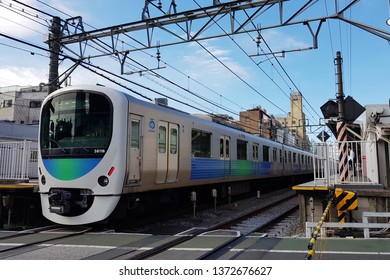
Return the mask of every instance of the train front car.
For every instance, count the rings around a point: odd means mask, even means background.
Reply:
[[[103,220],[109,216],[116,206],[122,192],[126,162],[125,156],[126,144],[128,102],[122,93],[102,87],[92,86],[63,88],[51,94],[45,99],[41,112],[39,140],[39,187],[43,216],[56,223],[69,225],[86,224]]]

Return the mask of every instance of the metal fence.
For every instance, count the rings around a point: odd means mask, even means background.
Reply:
[[[377,184],[379,180],[377,171],[376,148],[375,141],[347,141],[348,151],[348,166],[347,179],[342,183],[367,184]],[[340,182],[339,169],[339,146],[337,141],[332,143],[318,143],[315,147],[315,155],[318,159],[314,161],[314,171],[315,169],[314,179],[321,184],[329,186]]]
[[[24,141],[22,142],[0,142],[0,179],[5,180],[22,180],[33,179],[37,178],[38,153],[37,144],[36,142],[28,141]]]

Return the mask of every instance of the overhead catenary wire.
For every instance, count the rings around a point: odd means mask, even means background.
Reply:
[[[61,53],[59,54],[65,59],[69,59],[75,62],[80,62],[80,65],[90,71],[95,68],[94,72],[98,74],[99,72],[95,69],[108,73],[111,75],[124,80],[135,85],[145,89],[154,93],[171,99],[175,101],[184,105],[211,115],[213,115],[213,113],[207,111],[177,99],[175,99],[159,92],[148,87],[133,81],[131,81],[113,73],[109,72],[109,71],[93,65],[84,61],[80,61]],[[0,36],[16,41],[20,43],[23,43],[31,47],[37,48],[49,52],[53,52],[50,50],[42,47],[22,40],[8,35],[0,32]],[[122,84],[115,81],[106,76],[99,74],[101,76],[122,87],[127,89],[132,92],[147,100],[152,101],[152,99]]]
[[[279,66],[293,85],[297,91],[299,91],[303,98],[313,111],[315,113],[320,117],[317,112],[307,100],[304,95],[298,87],[291,77],[287,72],[284,66],[283,66],[278,58],[272,50],[267,42],[262,35],[261,38],[268,49],[272,55],[272,56],[278,64]],[[287,82],[282,76],[272,62],[271,64],[275,69],[279,75],[289,88],[292,91],[291,87],[287,84]],[[301,110],[295,103],[293,100],[293,104],[298,107],[299,110]],[[251,21],[252,25],[255,27],[256,27],[252,20]],[[249,33],[247,33],[252,39],[253,40],[255,41],[251,36]],[[245,14],[248,14],[246,13],[248,12],[244,11]],[[256,65],[258,65],[259,66],[260,65],[256,63]],[[303,106],[305,107],[304,103]],[[282,91],[283,93],[285,92],[283,91]],[[287,96],[288,98],[290,97],[288,96]]]
[[[266,97],[255,88],[246,81],[239,75],[224,63],[216,56],[210,51],[202,44],[198,41],[195,42],[208,53],[223,66],[240,80],[255,92],[266,100],[271,104],[283,112],[287,115],[289,113],[283,109],[279,106]],[[176,24],[181,30],[185,31],[180,25]],[[150,4],[154,5],[153,3]],[[159,10],[162,12],[164,11]]]
[[[0,2],[0,6],[18,15],[35,22],[36,23],[41,25],[47,27],[48,25],[49,20],[45,18],[40,17],[38,14],[29,13],[26,9],[21,8],[14,4],[10,2],[5,0],[1,0]],[[24,3],[22,3],[18,1],[12,0],[15,2],[22,5],[30,8],[29,6]],[[40,12],[44,14],[44,13],[45,12],[41,11]]]
[[[291,97],[287,95],[281,87],[261,68],[259,64],[255,62],[237,42],[237,41],[232,38],[230,34],[229,36],[224,29],[217,23],[215,19],[213,19],[214,23],[223,31],[242,52],[263,72],[280,91],[300,110],[302,110],[296,103],[294,100],[291,101]],[[269,99],[267,98],[262,94],[257,91],[258,94],[271,104],[283,112],[288,116],[288,112],[282,109]],[[274,56],[274,57],[277,61],[279,65],[283,70],[286,75],[297,89],[300,92],[291,78],[277,59],[275,55]],[[287,83],[277,70],[271,62],[272,65],[276,70],[279,75],[285,82],[287,85]],[[200,4],[195,0],[192,0],[201,8],[202,8]],[[256,28],[252,20],[250,20],[253,26]],[[267,46],[271,52],[273,52],[272,51],[267,43]],[[249,20],[249,15],[244,11],[248,18]],[[251,35],[247,33],[250,37],[254,40],[251,36]],[[249,85],[252,89],[256,91],[256,90]],[[221,63],[226,67],[220,60],[219,62]],[[304,98],[303,94],[301,93],[302,97]],[[236,18],[235,20],[237,22],[238,22]],[[306,102],[308,101],[304,99]],[[315,111],[312,107],[313,111]],[[213,55],[212,53],[209,54]]]
[[[38,48],[42,50],[45,50],[45,48],[39,46],[34,44],[28,43],[27,42],[16,38],[12,38],[12,36],[8,36],[8,39],[14,39],[20,43],[25,43],[30,46]],[[230,109],[221,107],[220,105],[214,102],[203,98],[206,102],[207,101],[213,105],[221,108],[221,109],[229,111],[229,110]],[[200,111],[206,112],[210,115],[214,115],[212,114],[214,113],[202,110],[201,110],[197,107],[193,106],[189,106]],[[65,54],[63,59],[68,58],[72,60],[70,56],[67,56]],[[189,105],[187,103],[179,102],[181,103],[187,106]],[[240,115],[236,113],[236,112],[231,111],[229,112],[235,114]],[[121,85],[122,87],[124,86],[122,85]],[[166,96],[166,97],[170,98],[167,96]],[[146,99],[148,99],[147,96]],[[1,34],[4,35],[6,34]],[[27,50],[22,50],[25,51]],[[7,37],[6,35],[5,37]],[[47,49],[46,51],[48,51]],[[33,53],[32,51],[31,53]],[[126,88],[125,86],[124,88]],[[143,97],[145,97],[144,95]],[[176,101],[178,101],[177,99]]]
[[[288,113],[286,111],[282,110],[283,111],[286,113]],[[214,106],[216,105],[214,104],[213,104]],[[218,95],[221,96],[223,95]],[[40,2],[39,0],[38,2]],[[212,104],[211,102],[210,104]],[[281,109],[280,107],[279,109]],[[207,48],[206,47],[206,49],[207,49]],[[205,99],[205,101],[206,101],[206,100]],[[212,100],[212,102],[213,102],[213,101]],[[224,107],[224,109],[225,109],[225,108]]]
[[[214,102],[201,97],[201,96],[194,94],[198,97],[210,103],[215,106],[219,107],[224,110],[229,112],[232,113],[236,114],[236,113],[231,111],[227,108],[224,108],[220,106]],[[17,41],[22,42],[21,40],[17,40]],[[166,79],[164,80],[168,81],[170,80]],[[196,108],[198,109],[200,108],[194,107],[192,108]],[[34,46],[30,44],[28,44],[31,46]],[[209,112],[207,112],[210,114],[213,114]],[[160,74],[159,77],[162,77]],[[36,45],[33,47],[37,47]],[[9,36],[8,38],[10,38]],[[41,49],[43,49],[42,47]],[[238,113],[237,115],[239,115]]]
[[[205,98],[198,94],[196,94],[193,92],[190,93],[201,99],[204,101],[208,102],[214,106],[220,107],[222,109],[232,112],[232,111],[225,107],[226,108],[223,108],[217,104],[215,102]],[[189,92],[189,90],[183,89],[185,88],[175,83],[163,76],[154,72],[153,72],[157,77],[161,78],[165,81],[186,91]],[[37,1],[69,17],[73,17],[71,15],[64,12],[48,4],[38,0]],[[99,40],[100,44],[106,44],[104,43]],[[146,68],[145,66],[139,63],[141,67],[145,67]],[[96,28],[87,24],[85,24],[93,28]],[[196,83],[200,84],[202,83],[198,82]],[[100,47],[105,48],[100,45]],[[203,86],[207,88],[204,84]],[[234,114],[238,115],[237,113]]]
[[[151,72],[157,77],[162,79],[167,82],[191,94],[204,101],[209,103],[214,106],[219,108],[232,114],[239,116],[240,114],[237,112],[235,112],[228,108],[220,105],[214,101],[211,100],[193,92],[188,89],[185,89],[184,87],[177,84],[157,73],[153,71],[149,71]],[[107,47],[107,44],[99,40],[96,42],[103,50],[103,52],[108,50],[101,44],[105,44]],[[168,90],[175,93],[188,100],[188,98],[178,93],[173,91],[173,90],[166,87],[164,87]],[[70,17],[72,16],[70,15],[65,13],[49,5],[46,6],[48,6]],[[135,61],[137,63],[141,66],[140,70],[143,66],[146,70],[148,68],[147,67]],[[192,102],[198,105],[198,106],[202,106],[202,105],[192,100],[191,102]],[[158,84],[156,81],[152,81],[157,84]],[[219,96],[223,96],[220,93]],[[160,86],[164,86],[162,85],[160,84]],[[152,78],[147,78],[150,79]],[[209,113],[212,114],[214,113]]]
[[[47,15],[53,16],[53,15],[46,13],[23,3],[18,2],[20,1],[14,1],[16,2],[26,6],[36,11],[39,11]],[[55,10],[64,13],[58,9],[54,8],[54,7],[42,2],[38,0],[38,2],[39,2],[46,5]],[[204,99],[202,100],[207,101],[205,98],[201,98],[200,95],[195,95],[199,98]],[[217,104],[213,102],[211,104],[215,105]],[[165,78],[166,81],[168,81],[170,80]],[[225,110],[227,110],[227,108],[222,108]],[[66,14],[69,16],[71,15]],[[171,83],[174,84],[175,86],[175,83]],[[288,112],[283,111],[286,113]],[[160,77],[162,77],[161,74]],[[219,107],[221,106],[216,106]],[[209,100],[208,102],[210,102]],[[275,103],[274,105],[276,105]],[[280,107],[279,109],[281,109]],[[267,101],[267,98],[266,99]],[[272,105],[272,102],[271,103]]]
[[[35,44],[29,43],[24,40],[5,34],[0,34],[1,35],[9,39],[13,39],[13,40],[23,44],[26,44],[32,47],[39,48],[40,50],[44,50],[48,52],[50,51],[48,50]],[[132,92],[137,94],[146,99],[151,100],[151,99],[143,95],[141,95],[127,87],[121,84],[119,85],[127,89]],[[200,111],[206,112],[211,115],[212,115],[212,113],[208,111],[202,110],[198,107],[193,106],[191,107]],[[35,52],[29,51],[25,49],[22,49],[20,48],[21,51],[30,52],[31,54],[35,54]],[[215,106],[219,106],[219,105],[215,103],[209,102]],[[190,104],[181,102],[181,103],[188,106]],[[220,106],[221,108],[225,110],[229,110],[228,108],[224,108]],[[111,79],[111,82],[118,84],[119,83],[117,83]],[[176,101],[180,102],[176,98],[175,101]],[[163,76],[159,75],[157,76],[161,77]],[[168,79],[164,78],[164,79],[169,81]],[[168,98],[169,98],[169,96],[165,96]],[[207,100],[205,99],[204,99],[205,101]],[[6,45],[9,46],[11,45]],[[66,57],[69,58],[71,57]]]

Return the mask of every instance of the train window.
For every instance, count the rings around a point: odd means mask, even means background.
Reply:
[[[275,162],[277,161],[277,148],[273,148],[273,157],[272,161]]]
[[[284,162],[287,163],[287,151],[284,151]]]
[[[173,128],[171,128],[170,133],[170,153],[172,154],[176,154],[177,152],[177,142],[178,136],[177,129]]]
[[[223,158],[224,156],[224,140],[222,137],[220,140],[220,157]]]
[[[211,156],[211,136],[212,134],[207,132],[193,129],[192,132],[191,150],[193,158],[194,157],[199,157],[210,158]]]
[[[264,162],[268,162],[270,161],[269,152],[270,147],[269,146],[265,146],[264,144],[263,149],[263,160]]]
[[[291,151],[289,151],[288,154],[288,163],[291,163],[292,162]]]
[[[40,135],[40,146],[44,157],[49,156],[64,157],[84,157],[88,155],[99,157],[103,156],[109,146],[111,140],[113,124],[113,111],[112,104],[106,95],[85,91],[75,91],[61,94],[46,101],[42,109]]]
[[[166,127],[161,126],[159,127],[158,140],[158,145],[159,153],[166,153]]]
[[[132,121],[131,124],[131,147],[134,148],[139,148],[139,128],[140,124],[139,121]]]
[[[242,140],[237,140],[237,160],[247,160],[247,142]]]
[[[301,164],[304,164],[304,155],[301,155]]]
[[[230,142],[227,138],[226,141],[226,148],[225,146],[226,152],[226,158],[230,158],[230,152],[229,154],[230,148]]]
[[[293,156],[293,162],[294,164],[297,163],[297,155],[294,151]]]
[[[279,162],[282,163],[283,161],[282,151],[283,150],[279,149]]]
[[[257,144],[253,144],[253,160],[257,161],[259,158],[259,145]]]

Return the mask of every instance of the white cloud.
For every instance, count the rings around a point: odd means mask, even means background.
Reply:
[[[47,33],[48,28],[44,25],[47,23],[41,19],[43,18],[36,17],[37,13],[34,11],[25,7],[19,3],[13,2],[8,3],[4,2],[0,9],[0,21],[1,31],[9,35],[16,37],[22,38],[31,37],[35,37],[40,33],[43,35]],[[35,1],[29,0],[23,2],[28,5],[37,6]]]
[[[4,68],[0,68],[0,87],[7,86],[15,85],[24,86],[33,85],[33,86],[37,85],[42,82],[47,82],[46,72],[41,69],[34,68],[30,67],[10,67]]]
[[[283,50],[287,51],[288,50],[304,48],[309,47],[307,43],[300,41],[285,33],[279,30],[267,30],[262,33],[262,35],[266,41],[273,51],[279,51]],[[311,37],[309,33],[308,32],[306,37],[310,39]],[[266,49],[265,44],[262,45],[263,49]]]
[[[187,66],[187,72],[192,78],[202,80],[209,80],[211,79],[215,81],[221,80],[225,82],[224,83],[228,82],[229,77],[235,77],[231,72],[235,73],[244,79],[247,79],[250,75],[246,68],[239,63],[240,62],[234,60],[232,56],[231,50],[221,48],[216,45],[212,45],[207,42],[202,42],[202,44],[207,50],[207,51],[202,48],[198,48],[193,55],[186,55],[183,57],[185,62]],[[193,48],[198,45],[189,45]],[[222,63],[216,60],[219,59]],[[214,55],[217,59],[213,58]],[[227,66],[230,70],[226,69]]]

